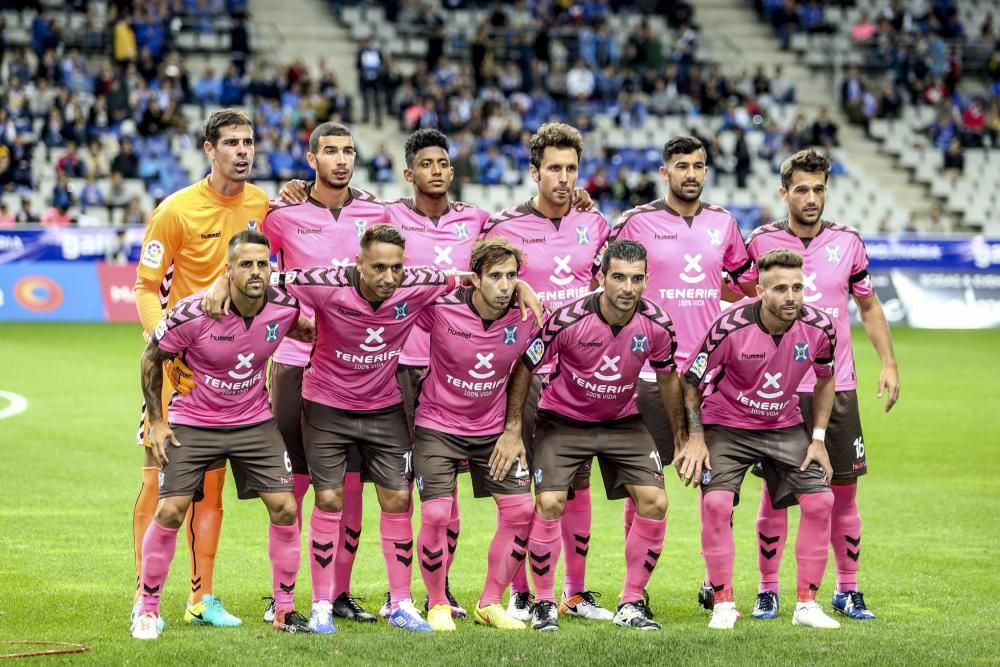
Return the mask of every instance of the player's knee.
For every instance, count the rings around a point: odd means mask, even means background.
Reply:
[[[408,511],[410,507],[411,497],[410,493],[408,489],[402,489],[398,490],[385,490],[379,493],[379,501],[382,511],[388,513],[403,513]]]
[[[315,506],[323,512],[340,512],[343,508],[343,494],[342,489],[335,489],[331,490],[315,491]]]
[[[159,503],[154,515],[154,519],[157,523],[166,528],[175,529],[179,528],[183,523],[187,510],[187,506],[167,499],[162,499]]]
[[[704,495],[703,500],[703,510],[706,520],[711,520],[728,522],[733,513],[733,494],[724,492],[709,492]]]
[[[566,496],[561,494],[551,493],[541,493],[536,497],[535,506],[537,513],[545,519],[550,520],[560,518],[564,512],[566,503]]]
[[[454,504],[454,499],[449,496],[432,499],[422,503],[420,509],[421,513],[422,523],[433,526],[446,526],[450,523],[451,519],[452,508]]]
[[[637,495],[635,503],[636,507],[636,513],[640,516],[644,518],[659,520],[663,519],[666,515],[668,507],[668,501],[665,492],[659,489],[650,488]]]
[[[525,526],[531,523],[534,515],[534,507],[531,501],[529,493],[517,496],[518,502],[509,504],[505,504],[499,508],[500,518],[501,522],[513,526]]]
[[[297,507],[294,494],[290,493],[286,494],[281,494],[279,498],[275,501],[269,509],[271,522],[276,525],[286,526],[294,524],[297,520]]]
[[[803,494],[799,499],[801,517],[813,520],[822,521],[829,517],[832,511],[834,500],[832,493],[824,492],[819,493]]]

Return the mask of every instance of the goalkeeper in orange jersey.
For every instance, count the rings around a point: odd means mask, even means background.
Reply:
[[[224,273],[228,240],[236,233],[257,227],[267,213],[268,197],[260,188],[248,183],[255,153],[253,130],[250,117],[237,109],[223,109],[213,113],[205,123],[203,149],[211,164],[211,172],[207,177],[170,195],[152,213],[142,245],[135,288],[137,309],[146,337],[150,336],[167,311],[181,299],[208,288]],[[241,620],[227,612],[213,590],[213,573],[222,520],[222,490],[225,478],[225,463],[224,459],[213,465],[204,477],[203,496],[192,504],[188,517],[187,534],[191,564],[190,594],[184,618],[187,622],[221,627],[241,625]],[[141,561],[142,541],[158,502],[158,468],[149,448],[145,406],[138,441],[145,446],[143,481],[135,506],[133,522],[137,579]],[[171,366],[165,369],[173,384],[189,382],[185,368]],[[165,412],[172,392],[165,382],[163,397]]]

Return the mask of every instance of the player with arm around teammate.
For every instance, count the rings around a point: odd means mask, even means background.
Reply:
[[[219,459],[231,461],[240,498],[260,497],[269,511],[270,522],[268,551],[272,566],[273,593],[277,601],[274,629],[292,632],[310,632],[306,620],[295,611],[293,596],[300,554],[290,461],[270,410],[264,379],[268,360],[286,334],[310,339],[313,326],[300,316],[298,301],[284,290],[267,286],[270,272],[268,239],[258,232],[243,231],[231,238],[226,272],[232,300],[231,312],[217,322],[199,310],[200,293],[179,302],[156,328],[141,360],[142,386],[149,410],[150,450],[159,467],[158,484],[159,498],[155,514],[144,536],[140,576],[141,606],[130,631],[134,638],[148,640],[160,637],[159,601],[176,546],[177,533],[207,470]],[[189,393],[177,396],[170,406],[169,423],[157,399],[162,391],[164,363],[180,355],[192,372],[193,388]]]

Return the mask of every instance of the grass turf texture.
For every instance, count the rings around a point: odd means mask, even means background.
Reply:
[[[231,476],[225,490],[226,515],[215,577],[216,591],[245,625],[235,629],[194,628],[182,622],[188,568],[186,543],[181,539],[162,602],[168,629],[157,642],[136,642],[127,633],[133,586],[131,511],[140,480],[141,454],[131,442],[138,416],[141,338],[136,326],[5,324],[0,327],[4,371],[0,389],[21,394],[31,403],[26,413],[0,421],[2,543],[0,547],[0,640],[54,640],[89,644],[91,652],[59,659],[92,662],[287,664],[349,660],[358,664],[641,664],[670,662],[803,664],[827,660],[841,664],[997,664],[996,568],[990,561],[998,536],[998,466],[994,449],[1000,437],[996,416],[989,408],[1000,371],[1000,331],[896,331],[894,337],[902,371],[902,401],[887,417],[875,397],[878,362],[863,333],[855,335],[870,474],[862,479],[859,496],[864,522],[862,587],[878,621],[861,623],[844,619],[839,632],[793,628],[795,511],[781,572],[783,605],[778,621],[756,621],[748,617],[756,591],[756,548],[753,537],[760,482],[748,476],[735,518],[737,549],[735,592],[744,619],[728,634],[706,629],[707,613],[696,606],[695,595],[702,575],[696,495],[668,474],[669,520],[664,552],[649,588],[662,632],[640,633],[600,622],[563,619],[559,633],[506,633],[460,621],[456,634],[411,636],[379,624],[364,626],[342,621],[335,636],[289,636],[260,623],[261,596],[270,593],[270,571],[266,554],[266,512],[260,503],[236,501]],[[470,612],[483,583],[486,554],[496,512],[490,500],[474,501],[467,477],[461,477],[462,531],[450,585]],[[623,579],[622,502],[607,502],[596,488],[588,583],[613,607]],[[380,606],[387,583],[379,545],[377,505],[371,489],[366,490],[364,531],[353,586],[372,612]],[[309,614],[309,571],[304,557],[297,595],[300,612]],[[819,597],[827,609],[833,585],[832,557]],[[420,605],[425,592],[414,562],[414,596]]]

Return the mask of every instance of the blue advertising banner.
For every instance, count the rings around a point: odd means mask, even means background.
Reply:
[[[978,271],[1000,271],[1000,239],[991,239],[981,236],[954,239],[946,238],[933,239],[892,237],[866,237],[865,242],[872,270],[897,268],[917,269]]]
[[[91,263],[38,262],[0,265],[0,320],[15,321],[102,321],[106,319],[96,265]]]
[[[123,228],[69,228],[45,229],[0,229],[0,265],[18,262],[60,261],[67,262],[93,262],[105,259],[109,252],[113,252],[123,243],[129,261],[137,261],[145,229],[141,227]],[[124,239],[119,239],[119,232],[124,229]]]

